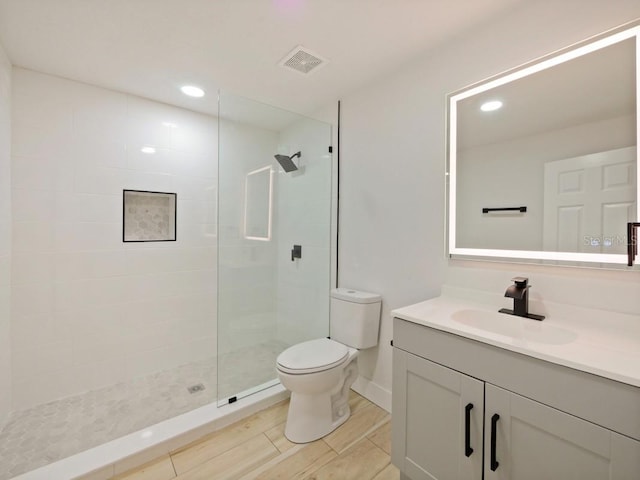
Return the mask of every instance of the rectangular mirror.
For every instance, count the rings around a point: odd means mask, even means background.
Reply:
[[[638,222],[638,68],[640,27],[636,25],[592,40],[449,95],[448,156],[448,253],[453,257],[489,257],[505,259],[553,262],[575,262],[593,264],[627,264],[627,222]]]
[[[269,241],[271,237],[272,201],[273,178],[271,164],[264,167],[250,172],[246,174],[245,183],[245,201],[244,224],[244,234],[246,239]]]

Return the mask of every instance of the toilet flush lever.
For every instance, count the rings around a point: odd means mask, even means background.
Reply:
[[[294,245],[291,251],[291,261],[294,261],[296,257],[297,258],[302,258],[302,249],[301,245]]]

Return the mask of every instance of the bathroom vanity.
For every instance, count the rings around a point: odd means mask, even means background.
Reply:
[[[640,317],[559,305],[545,305],[546,318],[543,322],[497,313],[498,306],[449,296],[441,297],[392,311],[394,319],[392,461],[400,470],[403,479],[420,480],[424,479],[585,480],[597,479],[640,480]]]
[[[517,278],[505,295],[514,299],[514,308],[500,310],[520,316],[498,313],[504,298],[443,288],[443,296],[391,312],[394,318],[392,461],[400,469],[403,479],[510,480],[640,480],[640,316],[537,302],[528,312],[527,278]],[[637,186],[640,102],[636,102],[640,75],[640,24],[635,21],[452,93],[448,96],[447,159],[447,251],[451,259],[485,259],[605,268],[632,264],[636,248],[631,229],[638,221],[639,190]],[[615,114],[605,113],[597,100],[622,94]],[[605,75],[612,93],[602,93],[598,76]]]

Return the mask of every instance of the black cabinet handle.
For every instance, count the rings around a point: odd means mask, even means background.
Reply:
[[[491,419],[491,437],[490,456],[491,456],[490,460],[491,466],[490,464],[491,471],[495,471],[498,467],[499,463],[496,458],[496,437],[497,423],[500,417],[498,414],[494,414]]]
[[[465,456],[469,458],[474,451],[470,444],[471,441],[470,436],[470,423],[471,411],[473,408],[473,403],[468,403],[465,407]]]

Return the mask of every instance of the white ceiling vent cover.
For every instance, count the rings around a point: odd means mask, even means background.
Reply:
[[[280,61],[278,65],[293,70],[302,74],[307,74],[317,70],[329,61],[312,52],[304,47],[299,45],[295,48]]]

